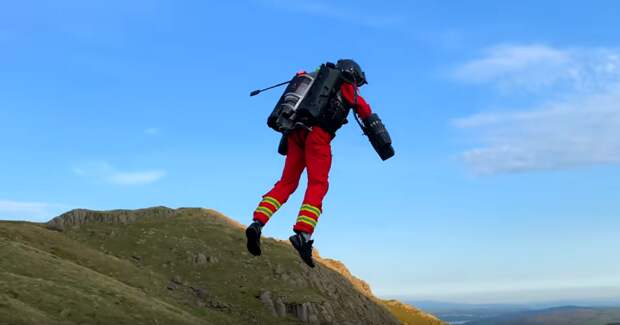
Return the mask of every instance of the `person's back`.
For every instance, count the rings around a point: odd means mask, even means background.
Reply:
[[[357,63],[352,60],[339,60],[335,67],[340,73],[341,82],[339,82],[336,90],[329,99],[329,104],[322,110],[319,119],[311,122],[296,123],[297,127],[283,135],[286,148],[286,158],[282,176],[270,191],[266,193],[253,214],[253,223],[246,229],[247,247],[250,253],[256,256],[261,255],[260,241],[261,229],[297,188],[303,170],[307,169],[308,182],[306,192],[293,230],[296,234],[289,238],[301,257],[309,266],[314,267],[312,256],[312,246],[313,242],[310,238],[323,211],[322,202],[329,188],[328,177],[332,161],[331,142],[340,126],[347,123],[347,117],[351,108],[363,120],[365,132],[375,130],[384,131],[387,138],[382,140],[385,153],[379,153],[384,160],[392,156],[394,152],[391,146],[391,141],[381,122],[365,100],[358,93],[358,87],[367,84],[365,74]]]

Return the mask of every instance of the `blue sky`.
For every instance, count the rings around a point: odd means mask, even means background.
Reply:
[[[320,254],[344,261],[355,274],[368,281],[378,295],[482,302],[620,296],[620,260],[618,256],[620,220],[620,49],[617,39],[619,4],[610,0],[578,5],[559,1],[503,3],[488,1],[443,3],[399,1],[383,3],[368,1],[185,1],[25,1],[0,3],[0,219],[44,221],[70,208],[110,209],[155,206],[198,206],[216,209],[246,224],[260,198],[279,177],[284,159],[275,153],[279,135],[266,127],[266,119],[282,90],[276,90],[250,99],[251,90],[287,80],[296,70],[316,68],[321,62],[353,57],[363,66],[370,83],[360,91],[391,130],[397,157],[382,163],[354,123],[344,127],[333,142],[334,160],[325,208],[315,236]],[[304,184],[265,229],[266,236],[288,237],[302,197]]]

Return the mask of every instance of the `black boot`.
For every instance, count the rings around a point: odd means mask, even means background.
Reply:
[[[307,241],[304,236],[300,233],[296,233],[295,235],[288,237],[293,246],[298,252],[302,260],[308,265],[313,268],[316,267],[312,257],[312,245],[314,240]]]
[[[250,253],[255,256],[261,256],[260,240],[261,232],[261,227],[258,222],[254,222],[245,230],[247,241],[247,248]]]

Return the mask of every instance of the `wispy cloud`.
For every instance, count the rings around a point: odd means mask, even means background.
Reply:
[[[158,181],[166,175],[166,171],[159,169],[154,169],[134,171],[121,171],[106,162],[94,162],[74,168],[73,171],[76,175],[84,177],[89,177],[112,184],[129,186],[136,185],[143,185],[152,183]]]
[[[52,217],[57,215],[64,211],[65,211],[71,208],[67,205],[37,202],[17,201],[9,200],[0,200],[0,219],[9,220],[20,220],[41,221],[45,221]]]
[[[161,170],[149,170],[145,171],[125,172],[115,171],[109,174],[108,180],[113,183],[121,185],[140,185],[145,184],[152,183],[160,179],[165,176],[165,172]]]
[[[487,174],[547,169],[557,169],[591,165],[620,163],[620,86],[604,93],[548,104],[534,110],[522,112],[486,113],[475,115],[455,121],[455,125],[475,131],[483,146],[465,151],[462,158],[478,173]]]
[[[456,127],[470,131],[479,143],[479,147],[467,150],[462,154],[463,158],[477,173],[486,174],[552,169],[561,169],[600,164],[620,164],[620,51],[609,49],[576,49],[564,50],[538,45],[523,46],[505,46],[495,47],[485,52],[486,56],[466,63],[454,73],[459,79],[477,83],[489,83],[511,92],[535,91],[542,95],[544,102],[522,110],[490,113],[480,113],[453,121]],[[562,96],[558,92],[558,86],[562,91]]]
[[[378,27],[394,25],[399,23],[403,18],[395,14],[383,14],[375,12],[361,11],[359,6],[339,6],[332,1],[316,0],[297,0],[293,1],[281,0],[255,0],[261,5],[282,10],[315,16],[334,19],[358,25],[373,27]]]
[[[474,59],[463,64],[454,71],[453,76],[460,81],[479,84],[491,84],[507,91],[548,91],[550,87],[564,87],[573,90],[591,90],[612,82],[620,82],[620,54],[619,50],[601,48],[595,49],[582,49],[578,48],[564,49],[559,49],[539,44],[532,44],[528,45],[497,45],[484,50],[482,57]]]

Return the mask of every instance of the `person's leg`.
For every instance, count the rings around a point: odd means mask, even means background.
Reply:
[[[259,204],[253,215],[253,220],[261,223],[261,225],[265,225],[273,214],[285,203],[298,186],[300,177],[305,167],[304,139],[306,130],[299,129],[288,135],[288,150],[283,171],[281,178],[268,193],[264,194],[262,200]]]
[[[309,234],[304,238],[309,241],[309,236],[313,233],[319,217],[322,212],[322,202],[328,190],[329,185],[328,180],[332,157],[331,152],[331,135],[321,128],[315,126],[307,137],[305,143],[305,161],[307,169],[308,181],[308,185],[302,205],[296,223],[293,228],[295,232]]]

